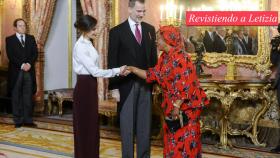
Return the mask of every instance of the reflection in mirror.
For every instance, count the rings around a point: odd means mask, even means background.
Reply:
[[[194,54],[194,47],[190,40],[192,38],[197,41],[203,42],[206,52],[211,53],[211,52],[220,53],[226,53],[236,55],[256,55],[258,50],[258,46],[257,27],[239,27],[237,26],[233,27],[229,27],[219,26],[209,27],[181,26],[182,32],[184,39],[185,46],[187,51]]]
[[[194,47],[190,39],[191,38],[195,40],[204,44],[205,49],[207,53],[224,53],[236,55],[256,55],[258,51],[258,27],[254,26],[247,27],[241,26],[188,26],[182,25],[181,28],[184,39],[185,46],[187,51],[194,54]],[[230,1],[226,4],[221,0],[202,0],[198,1],[188,0],[180,0],[179,3],[185,7],[187,11],[202,11],[200,10],[210,11],[217,10],[215,11],[224,10],[230,11],[239,10],[260,10],[259,4],[258,0],[251,0],[249,5],[247,1]]]

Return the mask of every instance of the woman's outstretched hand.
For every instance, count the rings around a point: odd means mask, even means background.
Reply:
[[[127,71],[128,71],[135,74],[139,77],[145,79],[146,79],[146,71],[133,66],[127,66]]]
[[[131,73],[128,69],[128,66],[124,65],[120,67],[120,75],[122,76],[126,76]]]
[[[134,72],[136,68],[137,67],[131,66],[127,66],[127,70],[132,73],[134,73]]]

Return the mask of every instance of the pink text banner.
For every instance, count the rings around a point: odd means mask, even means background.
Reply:
[[[186,25],[189,26],[274,26],[278,25],[278,12],[276,11],[186,11]]]

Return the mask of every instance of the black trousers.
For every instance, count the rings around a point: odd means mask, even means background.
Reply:
[[[28,123],[32,123],[33,121],[32,117],[33,113],[33,109],[32,92],[32,81],[30,73],[28,72],[21,71],[18,76],[17,82],[16,83],[12,91],[11,99],[12,101],[13,115],[14,123],[17,124]]]

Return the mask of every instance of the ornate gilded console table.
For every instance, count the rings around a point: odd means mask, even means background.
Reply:
[[[219,119],[218,128],[206,125],[203,120],[202,127],[202,131],[209,130],[220,135],[220,140],[219,147],[223,148],[227,148],[232,145],[228,139],[228,135],[244,135],[250,138],[255,145],[260,146],[265,146],[266,144],[258,142],[258,135],[257,128],[260,118],[269,108],[271,104],[271,100],[269,95],[269,91],[273,91],[270,89],[271,85],[271,81],[267,80],[261,80],[257,78],[246,78],[238,77],[234,80],[225,80],[224,77],[216,77],[214,78],[200,79],[201,85],[206,92],[209,98],[214,98],[218,99],[221,103],[221,109],[222,113]],[[245,123],[248,125],[246,129],[234,129],[231,125],[229,118],[233,108],[232,107],[233,103],[238,97],[242,100],[260,100],[261,102],[260,106],[251,111],[252,119]]]

